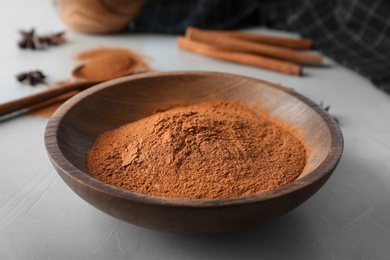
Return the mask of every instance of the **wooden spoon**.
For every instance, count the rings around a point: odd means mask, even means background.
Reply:
[[[73,81],[70,81],[59,86],[51,88],[36,94],[14,100],[0,104],[0,116],[1,116],[24,109],[50,99],[75,90],[83,90],[90,87],[102,82],[106,80],[89,80],[84,78],[81,72],[85,64],[83,64],[75,68],[72,72]],[[117,74],[115,78],[138,73],[145,71],[136,71],[136,68],[131,66],[128,70],[121,73]]]

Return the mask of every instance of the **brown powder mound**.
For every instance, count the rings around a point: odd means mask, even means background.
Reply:
[[[105,81],[127,75],[127,74],[131,74],[135,61],[129,57],[116,53],[111,54],[105,54],[92,58],[86,62],[80,71],[81,77],[85,79],[100,81]]]
[[[150,71],[149,67],[142,57],[127,49],[117,48],[98,48],[79,53],[76,58],[85,61],[85,65],[80,72],[83,78],[91,80],[104,81],[131,74]]]
[[[138,55],[131,51],[127,49],[117,48],[95,48],[97,49],[93,49],[82,52],[77,55],[76,58],[80,60],[86,60],[108,54],[118,54],[124,56],[129,56],[134,58],[132,59],[141,59]]]
[[[216,103],[205,103],[182,107],[175,107],[104,133],[98,137],[94,145],[87,155],[87,162],[91,175],[101,181],[117,187],[139,193],[163,197],[189,199],[210,199],[243,196],[277,188],[293,181],[301,174],[306,162],[306,152],[301,142],[289,132],[292,127],[276,122],[264,115],[258,115],[246,107],[232,102],[220,102]]]

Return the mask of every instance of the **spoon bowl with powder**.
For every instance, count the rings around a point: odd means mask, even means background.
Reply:
[[[318,105],[299,94],[279,86],[256,79],[231,74],[207,72],[166,72],[142,74],[106,82],[84,91],[59,108],[49,121],[45,134],[46,148],[54,167],[62,178],[79,196],[98,209],[114,217],[135,225],[172,232],[207,233],[225,232],[250,227],[285,214],[304,202],[320,189],[335,170],[343,151],[343,139],[340,129],[334,119]]]
[[[136,74],[148,71],[149,69],[147,65],[141,57],[130,51],[125,49],[95,49],[97,50],[88,51],[79,55],[79,58],[86,61],[72,70],[72,77],[69,81],[62,82],[56,86],[51,87],[39,93],[0,104],[0,116],[33,106],[70,92],[83,90],[105,81],[129,75]]]

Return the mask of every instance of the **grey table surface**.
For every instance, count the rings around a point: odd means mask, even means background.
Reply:
[[[390,97],[374,87],[368,80],[328,59],[329,66],[325,68],[305,68],[305,77],[295,77],[211,59],[180,50],[175,46],[175,37],[159,35],[119,35],[101,36],[87,35],[67,31],[67,44],[42,51],[19,50],[16,45],[19,30],[34,27],[41,33],[63,30],[65,26],[58,17],[50,0],[31,1],[15,0],[2,2],[0,10],[1,45],[0,52],[0,103],[41,91],[44,87],[31,87],[19,84],[15,79],[14,75],[23,70],[41,69],[47,74],[49,83],[66,79],[76,63],[74,56],[81,51],[101,47],[126,47],[147,57],[152,68],[159,71],[192,70],[222,71],[259,78],[292,88],[316,102],[331,106],[330,113],[338,118],[345,140],[344,154],[334,174],[321,190],[305,203],[284,216],[249,229],[226,234],[198,235],[166,233],[142,228],[119,221],[97,210],[75,195],[58,176],[48,159],[42,138],[48,118],[21,116],[0,123],[0,259],[390,259]],[[249,31],[277,34],[281,33],[256,27]]]

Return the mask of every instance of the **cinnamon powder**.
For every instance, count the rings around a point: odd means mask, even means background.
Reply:
[[[87,51],[79,54],[77,58],[86,62],[80,72],[79,76],[85,79],[99,81],[104,81],[131,74],[149,71],[150,70],[148,66],[140,56],[126,49],[116,48],[111,49],[109,48],[100,48]]]
[[[300,140],[291,133],[291,127],[264,114],[259,115],[243,105],[231,102],[219,102],[215,103],[204,103],[187,106],[181,106],[158,112],[150,116],[100,135],[86,157],[91,176],[101,181],[117,187],[138,193],[163,197],[187,199],[211,199],[243,196],[277,188],[293,181],[301,174],[306,162],[306,151]]]

